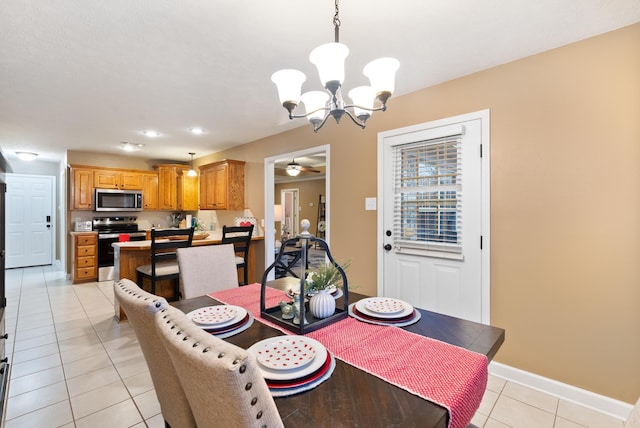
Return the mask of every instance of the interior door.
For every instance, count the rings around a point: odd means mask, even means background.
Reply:
[[[53,263],[53,238],[55,234],[54,208],[55,182],[55,177],[51,176],[25,175],[19,174],[7,174],[6,223],[6,268],[11,268],[42,265],[49,265]]]
[[[379,214],[381,257],[378,285],[380,295],[398,298],[425,309],[479,322],[489,322],[489,293],[488,214],[483,220],[483,210],[488,208],[488,163],[488,156],[482,157],[482,153],[488,153],[488,111],[386,132],[379,136],[379,165],[381,210]]]
[[[299,232],[299,189],[283,189],[281,192],[281,201],[283,213],[282,230],[282,234],[286,235],[290,238],[297,236]]]

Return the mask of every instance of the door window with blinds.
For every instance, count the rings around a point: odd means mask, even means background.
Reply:
[[[393,147],[394,182],[394,233],[396,250],[401,252],[422,253],[442,252],[451,256],[462,253],[462,210],[461,137],[449,137],[439,139],[422,141]]]

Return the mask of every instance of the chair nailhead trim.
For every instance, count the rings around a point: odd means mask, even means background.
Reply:
[[[205,353],[207,353],[210,349],[211,348],[207,347],[205,348],[204,348],[202,352]]]
[[[245,389],[247,391],[249,391],[252,387],[252,383],[250,382],[246,384]]]
[[[187,341],[189,338],[189,336],[185,336],[183,339],[183,341]]]
[[[262,417],[263,413],[262,411],[259,411],[256,416],[256,419],[260,419]]]
[[[218,356],[218,358],[223,358],[225,355],[224,351],[223,353],[222,351]]]
[[[198,346],[199,346],[200,343],[199,342],[195,342],[192,346],[194,348]]]
[[[267,428],[267,425],[266,424],[261,427],[262,428]]]
[[[251,404],[252,406],[256,404],[258,400],[258,399],[259,398],[255,397],[251,400]]]
[[[158,308],[160,308],[162,305],[162,303],[158,301],[158,302],[155,303],[155,307]]]
[[[239,370],[241,374],[245,373],[246,369],[246,365],[242,365]]]
[[[235,359],[232,364],[235,365],[237,365],[240,361],[240,359]]]

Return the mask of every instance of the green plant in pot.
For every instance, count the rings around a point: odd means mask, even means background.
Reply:
[[[332,286],[341,289],[343,286],[342,276],[336,266],[331,263],[326,263],[320,265],[317,269],[307,273],[307,276],[305,280],[305,291],[308,295],[312,295],[322,290],[333,291]],[[346,273],[352,261],[348,260],[343,263],[338,263],[345,272]]]

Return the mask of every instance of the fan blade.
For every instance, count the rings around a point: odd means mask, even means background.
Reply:
[[[301,166],[301,171],[317,173],[320,173],[321,171],[313,169],[314,168],[309,167]]]

